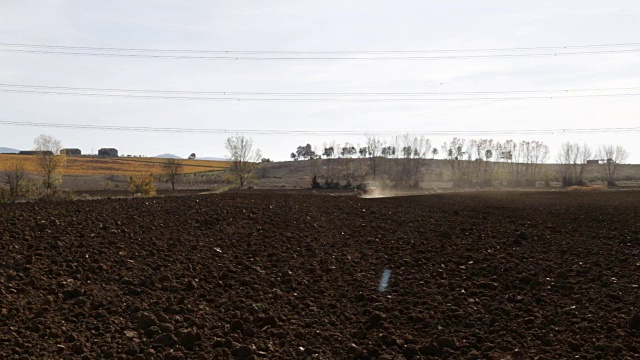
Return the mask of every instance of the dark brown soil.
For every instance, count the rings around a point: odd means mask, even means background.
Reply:
[[[128,190],[87,190],[83,191],[74,191],[74,195],[79,198],[82,199],[86,197],[93,199],[101,198],[120,197],[133,197],[131,192]],[[173,196],[196,195],[205,192],[210,191],[206,189],[179,189],[174,191],[170,190],[157,190],[157,195],[162,197],[163,196]]]
[[[639,358],[640,350],[640,191],[584,193],[578,192],[481,193],[371,199],[343,196],[251,192],[220,195],[19,204],[0,207],[0,358],[66,358],[249,359],[253,358],[380,359],[429,358],[498,359]],[[377,290],[384,269],[392,270],[385,293]]]

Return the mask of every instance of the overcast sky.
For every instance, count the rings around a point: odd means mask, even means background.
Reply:
[[[598,44],[640,43],[640,1],[618,1],[489,1],[348,1],[130,1],[0,0],[0,42],[71,46],[169,49],[298,51],[411,50],[540,47]],[[0,52],[0,83],[9,84],[100,88],[246,92],[469,92],[637,87],[621,92],[640,94],[640,50],[586,55],[422,60],[227,61],[81,56]],[[362,102],[308,101],[301,102],[180,100],[65,96],[0,92],[0,121],[155,127],[286,130],[357,131],[364,133],[400,131],[422,132],[438,147],[453,136],[433,136],[433,131],[604,128],[640,126],[640,95],[516,100]],[[66,147],[76,147],[89,154],[102,147],[115,147],[123,154],[155,155],[169,152],[185,157],[194,152],[199,156],[225,156],[224,139],[229,135],[109,131],[28,127],[0,124],[0,146],[28,149],[36,136],[43,133],[58,137]],[[551,147],[553,161],[561,141],[623,145],[630,151],[630,162],[640,163],[640,131],[581,135],[558,131],[551,134],[482,136],[502,140],[542,140]],[[283,161],[299,145],[310,143],[319,148],[332,141],[364,144],[365,136],[317,135],[250,135],[266,157]],[[607,90],[595,93],[607,95],[622,93]],[[464,55],[479,55],[485,52],[468,52]],[[622,49],[640,49],[640,44]]]

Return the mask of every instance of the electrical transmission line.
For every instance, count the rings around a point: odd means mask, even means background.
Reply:
[[[0,120],[0,125],[9,126],[39,127],[81,130],[114,131],[120,131],[168,133],[184,133],[205,135],[218,134],[231,134],[272,135],[309,135],[324,136],[347,135],[375,135],[426,134],[436,136],[450,136],[477,135],[481,136],[500,135],[515,135],[544,134],[548,135],[559,134],[592,134],[640,132],[640,127],[596,128],[575,128],[502,130],[444,130],[422,131],[367,131],[345,130],[294,130],[272,129],[241,129],[187,128],[132,126],[102,125],[62,123],[32,122]]]
[[[640,90],[640,86],[597,88],[554,89],[528,90],[481,91],[427,92],[261,92],[239,91],[208,91],[186,90],[133,89],[119,88],[72,87],[62,86],[34,85],[18,84],[0,83],[0,87],[33,89],[81,91],[110,92],[139,93],[178,94],[234,95],[257,95],[280,96],[316,96],[320,95],[343,96],[406,96],[437,95],[441,96],[454,95],[502,94],[552,93],[558,93],[562,94],[586,92],[619,91],[627,91]]]
[[[403,50],[359,50],[317,51],[273,50],[209,50],[187,49],[163,49],[141,48],[99,47],[36,44],[16,43],[0,43],[0,46],[9,47],[19,47],[70,50],[100,51],[164,52],[197,53],[230,54],[375,54],[398,53],[426,53],[449,52],[481,52],[504,51],[558,50],[588,49],[595,48],[607,48],[630,47],[640,46],[640,42],[631,42],[627,43],[590,44],[580,45],[552,46],[524,47],[484,48],[454,49]]]
[[[442,93],[432,92],[353,92],[349,93],[323,92],[224,92],[202,91],[168,90],[119,89],[113,88],[81,88],[35,85],[0,84],[0,92],[12,93],[66,96],[74,96],[162,100],[184,100],[272,102],[363,102],[371,103],[400,102],[470,101],[538,100],[544,99],[593,98],[629,97],[640,96],[640,87],[596,88],[568,90],[535,90],[501,91],[453,92]],[[608,90],[610,93],[601,93]]]
[[[10,43],[0,43],[0,52],[52,55],[113,57],[187,60],[281,60],[292,61],[299,60],[303,61],[362,60],[422,60],[465,59],[539,57],[578,55],[590,55],[640,52],[640,43],[626,43],[528,47],[459,49],[422,50],[334,51],[239,50],[160,49],[74,46]]]

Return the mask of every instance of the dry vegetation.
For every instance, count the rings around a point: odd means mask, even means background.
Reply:
[[[250,184],[260,188],[279,187],[309,187],[314,173],[318,173],[318,180],[323,184],[332,170],[330,162],[341,165],[345,159],[322,159],[318,160],[306,160],[266,163],[259,166],[255,174],[257,179]],[[452,183],[451,167],[447,160],[439,159],[411,159],[420,163],[420,187],[451,187]],[[615,175],[617,185],[624,187],[640,187],[640,164],[620,164]],[[516,165],[509,163],[493,162],[489,164],[492,168],[492,179],[493,187],[505,187],[514,176],[510,173]],[[557,187],[561,186],[561,166],[557,164],[539,164],[537,180],[538,186],[543,186],[545,180],[549,180],[552,186]],[[606,185],[606,177],[602,164],[586,164],[583,170],[583,178],[589,186]],[[355,186],[362,181],[372,181],[370,159],[350,159],[352,169],[354,169],[353,185]],[[396,169],[394,159],[378,159],[376,166],[378,175],[375,182],[380,186],[393,184],[388,178],[388,174]],[[346,183],[343,169],[341,176],[341,185]],[[478,165],[475,161],[468,165]]]
[[[605,190],[608,188],[606,186],[602,185],[594,185],[592,186],[571,186],[566,189],[569,191],[600,191]]]
[[[66,175],[118,175],[159,174],[163,172],[162,166],[166,159],[158,158],[103,158],[83,156],[84,157],[68,157],[64,173]],[[22,155],[2,154],[0,157],[0,171],[6,171],[12,168],[17,164],[21,162],[23,163],[27,172],[35,174],[38,170],[35,165],[33,156],[27,155]],[[196,173],[228,169],[228,163],[221,161],[193,160],[181,160],[184,164],[184,173]]]

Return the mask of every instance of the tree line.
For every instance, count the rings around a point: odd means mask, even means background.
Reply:
[[[491,139],[465,139],[456,137],[436,147],[427,137],[407,134],[388,138],[367,136],[364,144],[329,142],[318,148],[308,144],[299,146],[289,155],[293,161],[305,161],[312,177],[312,187],[317,188],[353,187],[366,181],[373,181],[397,188],[418,188],[425,177],[429,176],[452,182],[455,187],[504,185],[513,187],[534,186],[541,180],[548,182],[552,174],[542,172],[542,165],[549,161],[550,154],[549,147],[541,141],[495,141]],[[57,185],[61,184],[63,170],[66,164],[66,156],[60,152],[62,146],[60,141],[48,135],[41,135],[34,140],[34,164],[39,172],[40,184],[30,181],[23,163],[17,163],[10,171],[5,171],[0,182],[0,202],[10,202],[29,196],[38,191],[42,197],[55,193]],[[584,175],[587,165],[592,164],[599,166],[608,186],[615,186],[615,176],[619,166],[628,159],[628,152],[620,145],[602,145],[593,150],[589,145],[564,142],[556,157],[557,178],[561,180],[563,186],[587,185]],[[240,135],[228,137],[224,144],[230,159],[229,173],[233,176],[240,187],[245,187],[258,165],[271,161],[261,157],[261,151],[254,147],[253,139]],[[179,159],[165,159],[161,166],[161,171],[175,191],[176,180],[184,171],[184,162]],[[129,181],[130,191],[144,195],[155,195],[155,176],[148,176],[143,178],[131,177]],[[445,179],[444,174],[435,172],[435,160],[439,155],[438,161],[444,161],[449,177]],[[191,154],[189,158],[194,159],[196,154]]]
[[[609,186],[614,186],[616,170],[629,156],[624,147],[613,145],[601,145],[595,152],[588,146],[565,142],[556,156],[557,170],[556,175],[541,171],[550,158],[550,149],[543,141],[495,141],[491,139],[467,139],[455,137],[437,147],[426,137],[406,134],[388,138],[367,136],[364,145],[347,142],[341,145],[335,142],[327,143],[318,148],[308,144],[299,146],[289,157],[295,161],[307,161],[313,178],[312,186],[329,188],[350,187],[356,182],[371,180],[399,188],[417,188],[426,176],[434,177],[435,160],[444,161],[451,182],[455,187],[504,185],[514,187],[535,186],[538,181],[558,178],[564,186],[585,185],[584,170],[588,164],[598,164]]]
[[[0,174],[0,203],[11,203],[21,199],[68,199],[71,195],[58,189],[63,180],[63,173],[68,159],[62,151],[62,144],[60,140],[48,135],[40,135],[34,141],[32,164],[37,170],[37,174],[27,174],[25,161],[20,161],[12,165],[10,169]],[[235,179],[240,187],[244,187],[257,165],[261,162],[270,162],[269,159],[261,158],[260,150],[255,148],[252,139],[240,135],[227,138],[224,145],[229,154],[230,160],[229,172]],[[170,158],[163,160],[160,166],[160,174],[151,175],[130,176],[128,181],[129,189],[133,195],[152,196],[156,194],[156,184],[159,175],[165,177],[170,184],[172,190],[176,190],[176,181],[180,175],[184,173],[185,165],[184,160]],[[196,155],[192,153],[188,159],[195,159]]]

